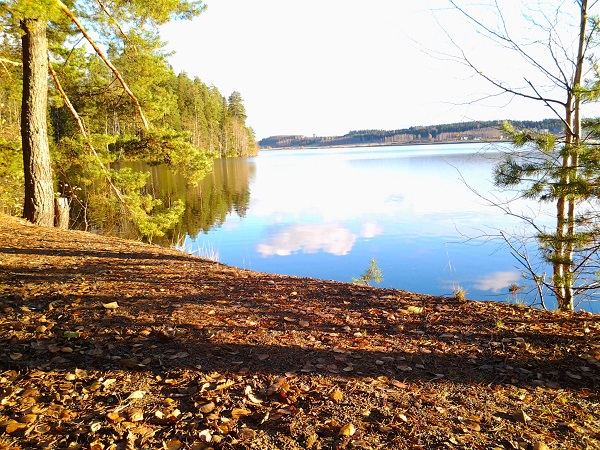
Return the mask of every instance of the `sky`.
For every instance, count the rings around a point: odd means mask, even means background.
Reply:
[[[258,139],[276,135],[343,135],[352,130],[379,129],[393,130],[412,126],[495,119],[536,120],[555,116],[551,110],[540,102],[525,101],[511,96],[494,96],[498,91],[473,70],[462,63],[462,52],[483,72],[514,87],[527,87],[527,79],[546,92],[548,81],[512,52],[507,52],[486,38],[445,0],[404,1],[400,0],[206,0],[207,10],[192,21],[175,21],[161,28],[161,35],[172,55],[169,60],[176,72],[184,71],[192,78],[199,77],[205,84],[215,85],[226,98],[234,91],[240,92],[247,112],[247,125],[252,127]],[[528,51],[537,52],[533,36],[542,29],[523,22],[524,16],[534,16],[536,11],[521,9],[519,0],[500,0],[510,32],[528,45]],[[473,14],[495,26],[499,23],[484,0],[463,3]],[[540,60],[552,65],[545,57],[541,51]]]

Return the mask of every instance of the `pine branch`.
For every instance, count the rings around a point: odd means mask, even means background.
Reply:
[[[138,99],[130,89],[118,70],[112,63],[87,32],[81,23],[61,0],[54,0],[55,2],[79,29],[86,39],[94,49],[96,52],[113,73],[120,83],[127,94],[133,101],[145,129],[147,130],[151,127],[144,114]]]
[[[91,141],[90,137],[86,130],[82,120],[78,113],[70,101],[60,82],[57,74],[52,65],[49,57],[48,60],[48,67],[57,89],[66,105],[68,110],[70,111],[76,122],[79,129],[85,140],[88,147],[98,162],[104,173],[108,183],[115,193],[120,202],[127,207],[127,204],[121,192],[113,182],[108,170],[101,160]]]

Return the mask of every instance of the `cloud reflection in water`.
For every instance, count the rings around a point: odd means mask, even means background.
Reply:
[[[522,281],[522,277],[518,272],[510,271],[504,271],[502,272],[496,272],[488,274],[478,279],[475,285],[476,289],[484,291],[491,291],[499,294],[502,289],[507,288],[512,284],[516,284],[520,281]]]
[[[347,255],[352,249],[358,236],[349,229],[338,224],[299,224],[289,226],[283,229],[279,229],[265,241],[257,244],[256,251],[265,257],[277,255],[282,256],[287,256],[299,251],[310,254],[322,251],[338,256]],[[383,228],[375,223],[369,222],[361,225],[360,237],[369,238],[375,237],[383,232]]]

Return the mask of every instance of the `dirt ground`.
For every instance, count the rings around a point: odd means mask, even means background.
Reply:
[[[368,449],[600,449],[600,316],[587,313],[565,314],[491,302],[465,301],[321,280],[272,275],[237,269],[160,247],[78,232],[36,227],[18,219],[0,215],[0,448],[24,449]]]

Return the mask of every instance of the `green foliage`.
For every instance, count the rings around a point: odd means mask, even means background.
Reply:
[[[17,143],[10,143],[3,141],[0,137],[0,211],[5,214],[16,215],[20,215],[22,211],[23,201],[23,187],[24,182],[23,169],[23,160],[20,147]]]
[[[378,265],[378,260],[374,258],[371,258],[368,268],[365,271],[359,278],[352,278],[352,282],[356,284],[364,285],[369,286],[372,281],[378,284],[383,281],[383,275],[382,271]]]
[[[168,54],[159,38],[157,26],[175,19],[190,19],[206,8],[201,0],[118,0],[103,3],[86,0],[72,0],[64,2],[102,46],[139,101],[151,125],[150,131],[142,128],[133,102],[103,61],[80,44],[79,32],[53,0],[28,1],[12,0],[0,5],[3,34],[0,43],[0,56],[17,62],[20,56],[19,18],[33,17],[48,21],[48,38],[52,62],[64,90],[83,121],[97,156],[83,139],[78,126],[53,85],[49,94],[49,125],[54,172],[59,193],[71,199],[72,223],[87,229],[103,229],[151,240],[163,236],[165,231],[176,226],[184,214],[184,195],[175,200],[154,198],[147,185],[147,176],[120,170],[107,171],[113,163],[120,161],[143,161],[153,164],[166,164],[184,176],[189,183],[195,184],[211,170],[213,157],[255,154],[257,147],[250,129],[245,124],[246,117],[241,95],[235,91],[228,102],[216,87],[208,87],[198,79],[191,80],[184,74],[176,76],[167,60]],[[18,65],[5,65],[0,73],[0,139],[15,140],[19,138],[20,105],[22,72]],[[21,202],[22,164],[12,148],[2,146],[1,176],[4,183],[0,200],[3,209],[17,214],[16,202]],[[12,176],[20,170],[20,178]]]

